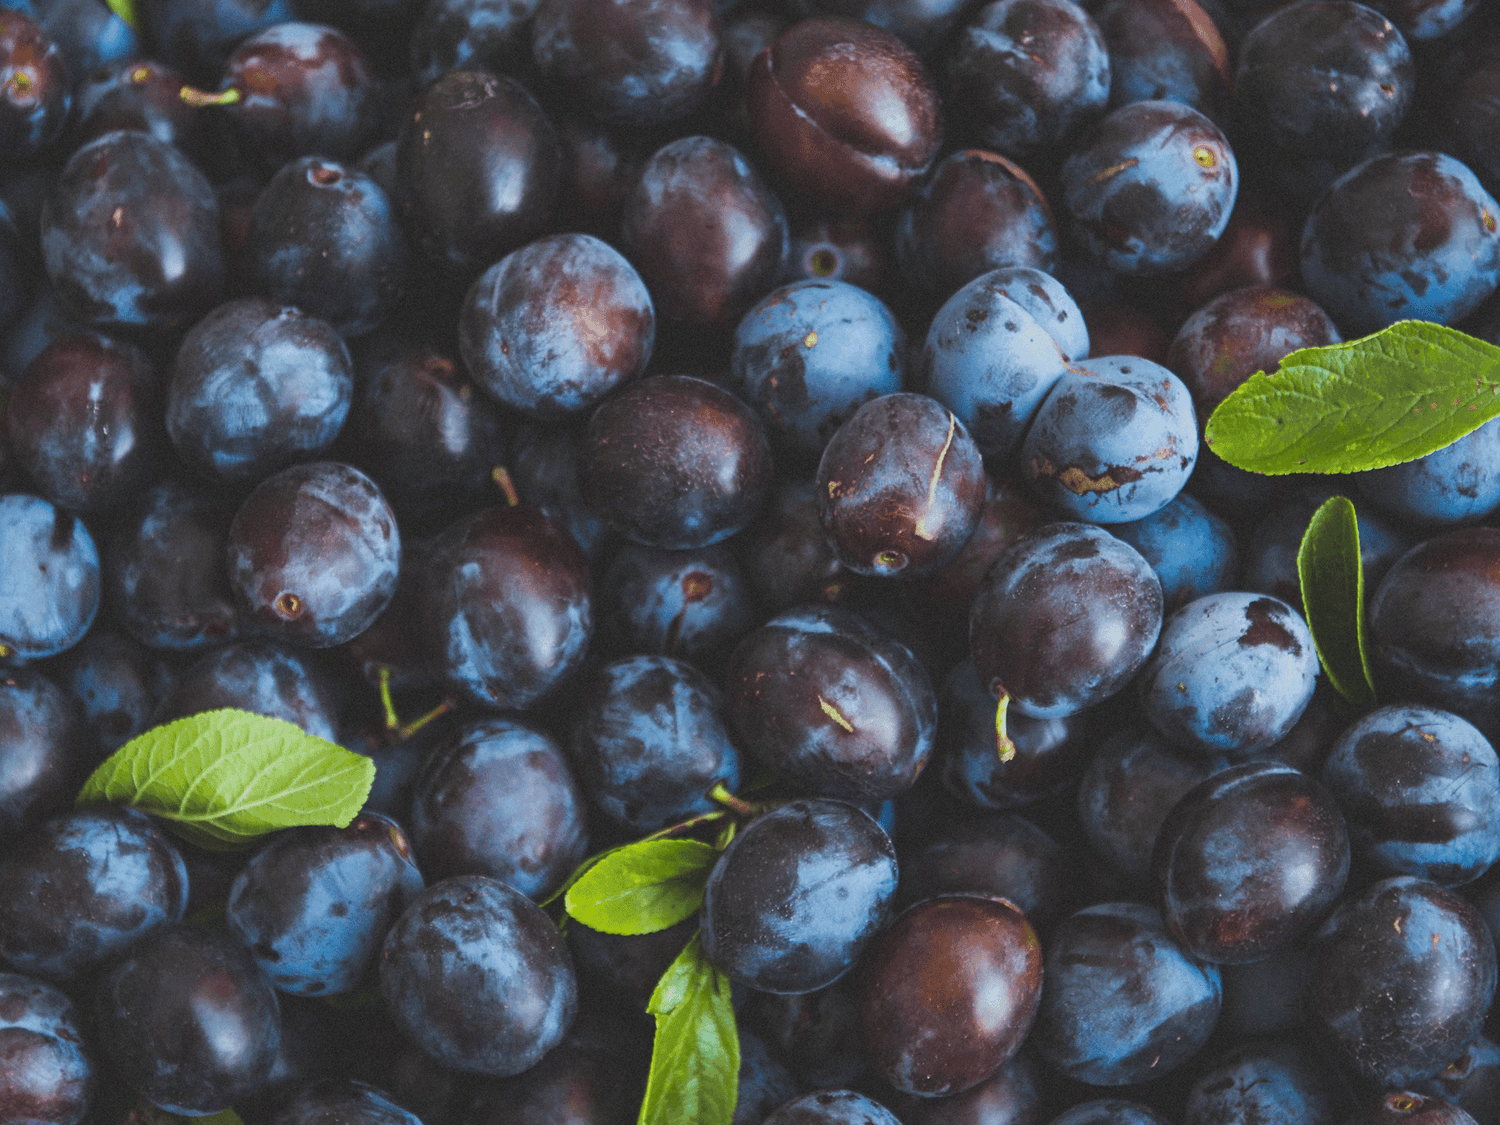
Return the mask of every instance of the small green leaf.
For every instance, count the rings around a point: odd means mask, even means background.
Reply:
[[[646,1010],[657,1018],[651,1063],[638,1125],[732,1125],[737,1100],[740,1051],[729,981],[704,956],[699,935],[695,935],[661,977]]]
[[[1403,321],[1357,341],[1291,352],[1275,374],[1256,373],[1223,401],[1207,422],[1206,441],[1221,458],[1245,470],[1266,474],[1357,472],[1412,460],[1445,447],[1500,414],[1500,348],[1448,327],[1421,321]]]
[[[222,709],[189,716],[147,731],[126,743],[95,770],[79,794],[77,804],[124,803],[165,819],[187,839],[202,846],[220,850],[252,842],[258,836],[277,829],[305,825],[347,826],[365,802],[375,775],[373,760],[308,734],[292,723],[235,709]]]
[[[139,32],[141,27],[134,0],[106,0],[107,7],[134,31]]]
[[[601,932],[620,935],[636,935],[661,931],[692,915],[699,908],[709,873],[719,854],[712,846],[693,840],[661,839],[636,842],[604,855],[577,879],[564,897],[567,913],[583,924]]]
[[[1355,507],[1349,499],[1337,495],[1320,506],[1310,520],[1299,549],[1297,563],[1304,609],[1322,667],[1334,688],[1350,702],[1363,708],[1375,705],[1375,693],[1369,658],[1368,628],[1364,610],[1364,582]]]

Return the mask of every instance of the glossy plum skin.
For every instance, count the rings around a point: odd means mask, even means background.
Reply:
[[[0,868],[0,954],[12,968],[52,981],[69,982],[128,948],[133,942],[155,927],[181,921],[187,901],[189,875],[178,851],[163,830],[143,813],[122,807],[70,812],[46,821],[8,853]]]
[[[63,53],[31,15],[9,6],[0,17],[0,73],[6,74],[6,81],[0,85],[0,146],[13,153],[28,155],[36,153],[56,140],[67,122],[71,101],[70,78]]]
[[[437,537],[418,589],[421,628],[436,669],[453,686],[477,702],[502,709],[521,709],[535,702],[577,670],[585,656],[593,628],[592,589],[586,558],[568,532],[536,508],[526,506],[483,509],[457,521]]]
[[[1500,284],[1500,206],[1470,169],[1452,157],[1439,152],[1400,152],[1371,157],[1339,177],[1313,208],[1304,225],[1299,249],[1306,292],[1327,310],[1346,333],[1362,336],[1401,319],[1422,319],[1450,325],[1476,308]]]
[[[301,828],[276,834],[250,858],[231,884],[225,910],[227,926],[253,953],[275,988],[292,995],[327,996],[353,990],[373,968],[386,930],[424,886],[403,832],[394,821],[375,813],[363,812],[346,827]]]
[[[1393,704],[1369,712],[1338,737],[1324,765],[1323,780],[1346,811],[1356,852],[1383,875],[1414,875],[1452,888],[1480,877],[1500,856],[1500,761],[1488,739],[1464,719],[1433,707]]]
[[[218,203],[208,179],[172,145],[140,132],[121,131],[106,134],[75,151],[42,208],[42,250],[49,276],[74,314],[103,329],[180,330],[216,304],[225,282]]]
[[[850,801],[881,801],[913,785],[932,751],[937,725],[937,698],[926,672],[907,648],[851,610],[834,607],[804,607],[783,613],[746,636],[731,654],[723,681],[729,725],[743,751],[803,792]]]
[[[1304,1003],[1305,1018],[1317,1046],[1366,1081],[1395,1087],[1439,1073],[1479,1031],[1496,987],[1495,945],[1488,928],[1474,907],[1451,891],[1409,875],[1380,881],[1345,899],[1313,936]]]
[[[948,407],[969,430],[982,454],[992,458],[1009,458],[1018,449],[1024,433],[1049,390],[1066,371],[1067,363],[1088,354],[1089,339],[1081,312],[1059,283],[1001,269],[979,276],[962,287],[945,302],[930,323],[921,359],[921,375],[926,392]],[[1049,313],[1034,315],[1039,302],[1049,308]],[[1033,285],[1041,289],[1045,300],[1030,291]]]
[[[332,693],[322,673],[294,650],[265,639],[255,638],[215,647],[182,670],[156,718],[163,723],[201,711],[232,707],[292,722],[313,736],[337,742]]]
[[[410,820],[412,844],[426,873],[432,878],[474,874],[489,876],[530,897],[540,899],[557,887],[583,858],[588,849],[585,801],[561,746],[545,732],[509,719],[493,717],[472,720],[449,732],[428,750],[413,786]]]
[[[1231,588],[1239,565],[1238,541],[1232,526],[1187,492],[1181,492],[1166,505],[1144,519],[1110,525],[1111,532],[1138,550],[1154,569],[1163,587],[1164,611],[1168,614],[1194,599]]]
[[[849,1090],[825,1090],[800,1096],[784,1104],[766,1118],[764,1125],[897,1125],[897,1118],[885,1107],[868,1096]]]
[[[718,807],[707,794],[720,784],[730,793],[739,789],[740,757],[727,732],[721,694],[708,678],[687,663],[669,657],[642,655],[616,660],[604,666],[593,679],[570,736],[570,756],[592,801],[610,817],[637,832],[649,833]]]
[[[887,210],[899,204],[935,158],[942,138],[941,108],[935,81],[917,56],[893,34],[857,21],[814,17],[789,26],[751,65],[745,94],[751,132],[772,169],[792,188],[824,209],[861,214]]]
[[[499,402],[537,417],[554,418],[588,409],[618,387],[642,374],[650,360],[655,337],[655,313],[650,295],[639,274],[619,252],[590,234],[567,234],[548,236],[513,252],[486,270],[470,289],[459,317],[460,350],[472,378]]]
[[[390,1095],[375,1087],[355,1080],[325,1080],[300,1087],[289,1099],[279,1105],[273,1117],[269,1119],[270,1125],[421,1125],[420,1119],[410,1111],[393,1102]]]
[[[1495,643],[1500,619],[1500,586],[1495,585],[1500,557],[1500,531],[1486,526],[1449,531],[1415,545],[1394,563],[1372,595],[1368,611],[1376,659],[1392,688],[1404,696],[1454,712],[1474,724],[1490,738],[1500,730],[1500,709],[1494,700],[1494,687],[1500,680],[1500,644]]]
[[[761,816],[737,834],[715,864],[704,891],[700,935],[707,958],[732,979],[764,992],[802,994],[826,987],[847,972],[888,917],[897,886],[896,852],[882,829],[860,809],[841,801],[818,798],[794,800]]]
[[[987,494],[982,456],[963,423],[933,398],[907,392],[875,398],[859,407],[834,433],[823,450],[816,475],[821,521],[839,560],[854,573],[884,577],[928,574],[950,560],[968,540],[977,525]]]
[[[1416,460],[1365,472],[1357,479],[1361,494],[1392,517],[1415,524],[1448,525],[1474,522],[1500,509],[1500,418],[1489,422],[1447,446]]]
[[[1098,1086],[1127,1085],[1168,1073],[1190,1058],[1206,1041],[1219,1014],[1222,985],[1217,967],[1197,962],[1170,936],[1157,910],[1141,904],[1116,902],[1091,906],[1063,920],[1055,929],[1044,960],[1044,989],[1035,1027],[1029,1041],[1043,1059],[1069,1077]]]
[[[1344,1107],[1337,1083],[1325,1072],[1320,1059],[1295,1043],[1250,1042],[1231,1051],[1203,1070],[1188,1093],[1183,1125],[1229,1125],[1234,1122],[1256,1121],[1262,1125],[1333,1125],[1344,1120],[1341,1113]]]
[[[174,358],[167,394],[166,427],[174,448],[187,464],[205,476],[244,482],[255,481],[293,462],[322,454],[331,446],[348,416],[355,379],[348,347],[328,323],[260,297],[236,298],[215,308],[185,334]]]
[[[1034,929],[1019,908],[1007,900],[976,895],[945,894],[924,900],[901,914],[872,944],[863,964],[861,1027],[866,1048],[885,1079],[904,1093],[932,1096],[960,1093],[986,1079],[1019,1049],[1031,1027],[1040,1001],[1043,957]]]
[[[729,377],[734,391],[755,407],[769,433],[805,456],[818,456],[837,428],[865,401],[902,390],[906,336],[885,304],[876,295],[845,281],[809,279],[782,286],[768,294],[743,316],[735,330]]]
[[[727,545],[716,545],[694,551],[673,551],[626,544],[613,556],[599,583],[600,631],[623,652],[662,655],[711,666],[754,624],[756,609],[745,570]]]
[[[165,660],[125,634],[110,628],[91,629],[82,642],[70,650],[63,666],[57,670],[59,683],[78,701],[89,724],[96,733],[101,752],[110,753],[152,725],[159,700],[171,686],[172,674]]]
[[[171,1112],[200,1116],[220,1111],[256,1093],[268,1080],[280,1041],[281,1021],[276,992],[248,949],[227,932],[181,924],[156,928],[133,945],[99,980],[95,994],[95,1044],[117,1073],[151,1103]]]
[[[1261,960],[1288,949],[1326,914],[1343,891],[1350,866],[1349,830],[1332,795],[1313,780],[1280,762],[1253,762],[1219,771],[1184,795],[1165,818],[1157,838],[1151,869],[1166,925],[1192,957],[1216,963],[1243,963]]]
[[[1051,1121],[1049,1125],[1167,1125],[1166,1121],[1143,1104],[1120,1099],[1096,1099],[1078,1103]]]
[[[577,982],[563,940],[548,917],[524,895],[485,875],[454,876],[428,887],[406,909],[386,935],[380,958],[381,993],[394,1020],[428,1055],[455,1071],[494,1077],[509,1077],[530,1068],[565,1037],[578,1008]]]
[[[47,818],[65,811],[99,757],[96,740],[79,707],[48,675],[34,669],[0,670],[0,840],[10,841],[35,828]]]
[[[542,0],[536,10],[531,29],[531,54],[544,79],[593,116],[607,123],[640,126],[659,126],[686,117],[703,102],[719,79],[723,60],[719,24],[709,0]]]
[[[1231,119],[1234,107],[1231,54],[1213,17],[1194,0],[1107,0],[1094,11],[1109,52],[1111,68],[1110,108],[1150,99],[1166,99],[1189,105],[1219,123]]]
[[[0,541],[5,542],[5,566],[0,569],[0,669],[63,652],[81,640],[98,614],[102,586],[98,548],[86,525],[76,516],[39,497],[13,493],[0,495]]]
[[[98,1076],[88,1049],[84,1047],[82,1021],[71,1000],[56,988],[19,974],[0,972],[0,1064],[8,1078],[0,1092],[0,1121],[41,1125],[77,1125],[83,1119],[96,1092]]]
[[[704,547],[729,537],[749,523],[757,512],[769,486],[772,468],[769,442],[762,424],[747,404],[716,385],[689,375],[662,375],[634,383],[598,406],[590,418],[579,456],[579,481],[585,501],[635,542],[671,550]]]
[[[1180,493],[1197,460],[1198,424],[1189,393],[1179,378],[1163,366],[1137,357],[1100,357],[1078,361],[1052,385],[1020,447],[1023,473],[1053,505],[1075,518],[1109,524],[1141,520],[1161,510]]]
[[[1130,546],[1091,524],[1052,523],[1018,539],[995,562],[976,595],[969,620],[970,651],[982,682],[993,693],[1007,691],[1012,709],[1037,719],[1072,715],[1115,694],[1129,682],[1150,656],[1162,626],[1162,585],[1145,559]]]
[[[1139,687],[1147,718],[1167,739],[1202,752],[1242,758],[1264,751],[1287,734],[1310,702],[1320,665],[1307,624],[1288,604],[1269,596],[1230,591],[1201,598],[1182,607],[1167,621],[1155,652],[1141,676]]]
[[[1112,269],[1129,275],[1151,275],[1186,268],[1215,244],[1228,222],[1239,185],[1238,165],[1224,133],[1202,113],[1174,101],[1143,101],[1118,108],[1095,126],[1084,143],[1065,160],[1061,170],[1064,206],[1075,222],[1092,259]]]

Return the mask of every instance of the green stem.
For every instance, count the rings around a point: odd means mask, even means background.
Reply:
[[[234,105],[243,100],[240,90],[234,87],[215,93],[200,90],[194,87],[184,85],[180,90],[179,95],[183,103],[196,108],[219,107]]]
[[[384,712],[385,729],[389,731],[397,731],[401,726],[394,702],[391,690],[392,671],[388,665],[380,665],[377,672],[379,693]]]
[[[430,723],[456,708],[456,701],[450,697],[445,699],[430,711],[402,727],[398,731],[399,738],[403,741],[410,738]]]
[[[720,803],[737,815],[746,818],[754,817],[760,810],[756,805],[732,794],[722,783],[718,783],[708,794],[710,798]]]

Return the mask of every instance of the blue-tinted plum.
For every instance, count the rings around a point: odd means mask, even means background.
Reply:
[[[986,457],[1008,458],[1017,450],[1028,425],[1054,383],[1065,373],[1067,362],[1087,353],[1087,335],[1082,353],[1065,348],[1055,339],[1056,327],[1032,315],[1031,309],[1012,296],[1014,278],[1005,271],[993,271],[969,282],[944,303],[930,324],[921,359],[922,378],[926,392],[948,407],[966,425],[979,449]],[[1064,327],[1075,321],[1081,327],[1084,319],[1072,302],[1057,307],[1052,317]]]
[[[1007,717],[1007,735],[1016,748],[1010,761],[1001,761],[997,749],[995,725],[996,699],[981,680],[971,659],[956,664],[943,684],[938,732],[938,747],[943,785],[953,794],[969,804],[991,811],[1018,809],[1059,792],[1073,781],[1091,746],[1094,732],[1087,715],[1082,713],[1054,718],[1033,718],[1013,710]]]
[[[1345,1106],[1338,1081],[1329,1076],[1318,1058],[1292,1042],[1244,1044],[1203,1069],[1188,1093],[1182,1125],[1315,1125],[1339,1125]]]
[[[50,344],[12,384],[5,420],[12,458],[50,501],[75,512],[98,513],[119,508],[159,474],[165,445],[158,435],[162,388],[155,369],[142,349],[93,334],[66,337]]]
[[[1096,1099],[1078,1104],[1051,1120],[1050,1125],[1168,1125],[1165,1121],[1148,1107],[1140,1103],[1118,1099]]]
[[[1209,10],[1192,0],[1107,0],[1093,10],[1109,52],[1111,73],[1109,100],[1111,109],[1146,100],[1171,100],[1191,106],[1217,122],[1226,122],[1233,108],[1232,61],[1230,51]]]
[[[1479,0],[1372,0],[1371,7],[1388,17],[1407,38],[1414,41],[1438,39],[1452,31],[1480,8]]]
[[[849,1090],[824,1090],[803,1095],[784,1104],[765,1119],[764,1125],[898,1125],[897,1118],[880,1103],[865,1095]]]
[[[1018,1051],[1035,1019],[1042,986],[1042,950],[1033,927],[1015,903],[986,895],[954,894],[929,898],[907,909],[876,938],[862,962],[861,1028],[866,1049],[884,1078],[902,1093],[935,1096],[958,1093],[978,1085]]]
[[[1409,1085],[1413,1091],[1425,1095],[1445,1098],[1468,1112],[1478,1120],[1493,1118],[1500,1107],[1500,1046],[1482,1034],[1462,1050],[1455,1060],[1432,1078],[1417,1080]]]
[[[603,667],[592,681],[571,733],[570,756],[592,801],[615,820],[639,832],[651,832],[717,807],[707,794],[719,784],[732,793],[739,787],[739,758],[724,723],[721,695],[708,679],[687,663],[669,657],[642,655],[615,661]]]
[[[540,899],[556,888],[585,856],[588,841],[583,798],[560,746],[545,733],[509,719],[483,718],[458,726],[428,751],[413,788],[410,822],[413,845],[425,871],[434,878],[478,873],[499,880],[523,894]]]
[[[22,157],[35,155],[58,138],[67,120],[71,103],[70,77],[64,56],[58,45],[31,15],[9,6],[0,15],[0,72],[7,76],[0,88],[0,146]]]
[[[1192,264],[1215,244],[1228,222],[1238,189],[1239,169],[1225,134],[1205,115],[1179,102],[1144,100],[1114,110],[1061,165],[1063,200],[1092,259],[1113,270],[1132,275],[1150,275],[1180,270]]]
[[[1110,526],[1112,533],[1135,547],[1152,566],[1163,585],[1164,612],[1169,614],[1191,600],[1230,588],[1237,573],[1239,562],[1236,537],[1230,525],[1187,493],[1181,493],[1150,517]]]
[[[292,722],[311,735],[338,743],[332,691],[318,668],[296,652],[264,638],[231,643],[206,653],[180,673],[157,718],[160,723],[212,709],[231,707]]]
[[[1376,664],[1392,690],[1401,696],[1452,711],[1475,725],[1490,738],[1500,732],[1500,704],[1495,691],[1500,676],[1500,529],[1476,527],[1447,532],[1415,545],[1395,562],[1373,593],[1368,610]]]
[[[170,688],[172,674],[164,660],[124,633],[95,627],[70,651],[58,673],[59,682],[77,700],[97,736],[100,749],[109,754],[150,726],[159,701]]]
[[[167,399],[166,424],[173,446],[185,462],[203,475],[252,482],[293,462],[317,456],[331,446],[348,416],[353,390],[353,365],[345,343],[328,323],[258,296],[226,301],[193,326],[183,338],[174,359]]]
[[[180,854],[162,829],[146,815],[132,809],[108,808],[68,813],[45,822],[14,847],[0,864],[0,956],[17,971],[65,983],[121,952],[154,927],[182,921],[188,894],[188,874]]]
[[[644,545],[672,549],[703,547],[724,540],[751,522],[764,498],[772,473],[770,446],[764,427],[750,406],[722,387],[692,376],[662,375],[633,383],[599,405],[592,414],[579,451],[578,474],[583,497],[590,507],[611,521],[629,538]]]
[[[589,234],[564,234],[546,237],[512,252],[487,269],[469,289],[459,320],[459,344],[465,364],[477,384],[506,406],[535,416],[554,418],[591,408],[612,391],[644,372],[655,342],[655,313],[650,294],[636,269],[613,247]]]
[[[102,585],[99,553],[92,535],[81,519],[39,497],[12,492],[0,496],[0,541],[5,544],[5,565],[0,568],[0,669],[61,653],[79,642],[92,624],[99,609]]]
[[[414,1113],[395,1104],[384,1091],[362,1082],[351,1080],[327,1080],[304,1085],[278,1106],[268,1125],[421,1125],[421,1121]]]
[[[529,423],[518,427],[514,436],[510,469],[513,482],[522,501],[535,506],[569,533],[590,559],[597,558],[603,546],[614,539],[607,522],[584,503],[578,479],[577,449],[582,437],[581,429]]]
[[[218,202],[206,177],[174,146],[142,132],[117,130],[84,145],[72,155],[44,204],[42,215],[42,249],[48,276],[74,314],[101,328],[175,330],[185,327],[214,306],[225,284]]]
[[[982,7],[956,36],[946,60],[946,85],[955,116],[986,144],[1013,158],[1024,159],[1048,147],[1072,138],[1080,126],[1104,113],[1111,87],[1111,62],[1103,34],[1086,10],[1069,0],[997,0]]]
[[[412,902],[386,936],[380,960],[381,991],[393,1019],[427,1054],[455,1071],[505,1078],[527,1070],[564,1039],[578,1008],[577,982],[563,940],[552,922],[528,897],[482,874],[451,877],[429,887]]]
[[[888,917],[897,886],[896,855],[888,837],[875,821],[853,805],[825,799],[799,799],[779,806],[754,820],[736,835],[715,864],[704,891],[700,934],[706,956],[732,979],[764,992],[807,993],[830,985],[849,970]]]
[[[1141,1082],[1170,1072],[1191,1057],[1209,1038],[1219,1013],[1222,986],[1217,968],[1197,962],[1170,936],[1158,912],[1142,904],[1116,902],[1091,906],[1058,923],[1046,953],[1042,1001],[1030,1043],[1043,1059],[1069,1077],[1092,1085],[1115,1086]]]
[[[976,594],[970,618],[970,650],[981,681],[993,695],[1008,691],[1012,710],[1037,719],[1070,716],[1117,693],[1135,676],[1155,646],[1162,622],[1162,587],[1149,563],[1132,547],[1092,524],[1052,523],[1016,540],[997,560]]]
[[[1251,762],[1217,772],[1183,796],[1164,820],[1155,845],[1152,873],[1166,926],[1192,956],[1215,963],[1252,962],[1287,950],[1326,914],[1343,891],[1350,866],[1350,834],[1338,805],[1327,790],[1293,768],[1278,762]]]
[[[1477,910],[1460,896],[1431,882],[1405,875],[1375,883],[1357,894],[1347,896],[1314,935],[1304,995],[1305,1020],[1317,1047],[1369,1083],[1395,1087],[1440,1073],[1479,1033],[1496,987],[1495,945],[1488,928]]]
[[[257,1093],[268,1081],[280,1041],[280,1012],[275,990],[248,949],[227,931],[179,924],[156,928],[132,945],[98,980],[94,997],[95,1043],[115,1074],[154,1105],[174,1113],[201,1116],[219,1112]]]
[[[981,149],[965,149],[947,156],[933,170],[898,217],[894,238],[896,256],[904,277],[919,287],[930,301],[940,302],[974,278],[996,268],[1027,268],[1041,273],[1057,268],[1058,239],[1053,216],[1040,187],[1025,170],[999,154]]]
[[[738,1031],[740,1054],[740,1065],[733,1125],[761,1125],[766,1117],[778,1107],[803,1093],[804,1088],[787,1067],[775,1058],[759,1036],[742,1027]]]
[[[1406,1090],[1401,1090],[1365,1099],[1354,1115],[1346,1119],[1346,1125],[1479,1125],[1478,1121],[1469,1113],[1440,1096],[1426,1096]]]
[[[91,769],[99,762],[98,742],[75,701],[48,676],[31,668],[0,672],[0,840],[8,840],[32,829],[44,819],[67,809]]]
[[[483,509],[459,520],[438,536],[423,572],[418,594],[421,631],[436,670],[450,684],[478,703],[507,710],[529,707],[580,667],[593,631],[591,584],[586,558],[567,530],[535,508],[524,506]]]
[[[816,476],[822,524],[839,559],[854,573],[884,577],[928,574],[956,556],[978,524],[987,493],[982,455],[959,418],[934,399],[909,392],[879,396],[859,407],[833,434],[823,451]]]
[[[1383,874],[1419,876],[1449,887],[1469,882],[1485,872],[1500,855],[1500,762],[1492,745],[1472,724],[1449,712],[1417,705],[1387,705],[1365,715],[1338,738],[1324,766],[1323,779],[1346,813],[1357,855]]]
[[[1176,803],[1198,784],[1228,764],[1226,760],[1178,750],[1149,728],[1137,727],[1118,731],[1103,742],[1081,779],[1077,798],[1079,823],[1096,851],[1128,878],[1144,883],[1149,877],[1153,849],[1161,826]]]
[[[599,581],[600,631],[625,653],[648,653],[698,662],[712,661],[750,629],[754,621],[751,587],[742,567],[726,544],[693,550],[676,551],[626,544],[616,553]]]
[[[886,305],[871,293],[847,282],[832,280],[802,280],[773,290],[744,315],[735,330],[729,377],[734,390],[754,406],[770,434],[806,455],[817,456],[837,429],[863,402],[901,390],[906,343],[904,334]]]
[[[424,5],[410,40],[411,67],[419,86],[425,88],[446,72],[456,69],[478,69],[498,73],[519,73],[530,57],[530,20],[540,0],[431,0]]]
[[[1081,359],[1055,382],[1037,412],[1021,446],[1021,471],[1049,501],[1072,517],[1109,524],[1145,519],[1167,505],[1185,486],[1198,454],[1198,424],[1188,390],[1173,372],[1148,360],[1130,356]]]
[[[747,635],[732,652],[724,678],[727,717],[739,747],[801,792],[854,801],[880,801],[913,785],[931,753],[936,733],[937,700],[927,674],[908,648],[852,611],[835,607],[806,607],[785,612]]]
[[[226,907],[226,925],[252,951],[274,986],[293,995],[330,995],[353,990],[373,968],[387,929],[424,886],[401,828],[385,816],[362,812],[346,828],[324,827],[302,828],[276,834],[249,859],[231,884]]]
[[[374,482],[359,470],[339,462],[313,462],[289,467],[261,481],[239,507],[228,533],[226,557],[231,583],[252,622],[265,636],[320,649],[347,642],[366,629],[386,608],[395,593],[402,545],[394,513]]]
[[[212,149],[219,137],[214,119],[184,102],[180,95],[184,82],[182,75],[172,67],[133,52],[85,74],[77,84],[71,135],[80,144],[121,128],[143,131],[175,146],[201,168],[212,167]]]
[[[311,316],[324,320],[347,339],[372,332],[398,303],[406,279],[407,247],[391,201],[382,187],[367,174],[323,156],[307,156],[285,163],[256,197],[250,223],[249,252],[265,295],[275,302],[296,307]]]
[[[95,1065],[84,1045],[82,1023],[72,1001],[63,993],[39,981],[12,973],[0,973],[0,1066],[6,1077],[0,1088],[0,1120],[10,1125],[77,1125],[84,1118],[94,1094],[97,1079]]]
[[[1320,666],[1311,634],[1301,616],[1287,604],[1270,596],[1241,592],[1226,592],[1201,598],[1179,609],[1163,626],[1160,643],[1138,682],[1147,719],[1173,743],[1202,752],[1241,759],[1267,749],[1290,731],[1311,700]]]
[[[159,651],[193,651],[236,640],[247,626],[223,565],[232,511],[218,494],[205,487],[168,479],[141,494],[107,543],[104,571],[107,595],[115,619],[125,631],[149,648]]]
[[[905,1125],[1043,1125],[1049,1103],[1042,1071],[1030,1054],[1024,1051],[1008,1060],[988,1079],[962,1093],[939,1098],[900,1096],[891,1099],[891,1107]]]
[[[687,136],[668,142],[649,156],[623,205],[619,230],[619,245],[647,284],[660,318],[728,330],[779,279],[788,251],[788,226],[784,206],[744,155],[728,143],[706,136]]]
[[[1437,451],[1418,459],[1360,474],[1357,481],[1362,495],[1389,515],[1412,524],[1456,524],[1478,520],[1500,508],[1500,419],[1495,419]]]
[[[1474,310],[1500,284],[1500,206],[1467,166],[1444,153],[1425,151],[1376,155],[1338,178],[1310,212],[1303,229],[1300,252],[1304,286],[1347,334],[1371,333],[1399,319],[1422,319],[1450,325]]]
[[[233,47],[248,35],[258,30],[293,18],[291,0],[219,0],[206,4],[198,0],[146,0],[139,7],[146,40],[154,45],[159,56],[195,81],[209,82],[215,80]]]
[[[396,151],[397,197],[411,242],[428,258],[456,274],[472,276],[542,233],[550,221],[559,178],[561,157],[555,129],[543,109],[524,86],[512,78],[466,68],[442,75],[414,99],[400,132]]]
[[[544,79],[593,116],[610,123],[642,126],[661,125],[680,120],[701,105],[719,79],[723,63],[718,20],[710,0],[541,0],[531,24],[532,56]]]
[[[1330,160],[1344,168],[1371,154],[1391,137],[1411,106],[1417,77],[1411,54],[1403,35],[1381,13],[1352,0],[1313,0],[1280,8],[1255,26],[1246,37],[1240,51],[1236,87],[1245,124],[1283,151]]]

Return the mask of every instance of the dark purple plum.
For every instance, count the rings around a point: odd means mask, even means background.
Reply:
[[[10,1122],[44,1125],[80,1125],[96,1092],[98,1073],[89,1048],[85,1047],[82,1021],[72,1002],[62,991],[20,974],[0,973],[0,1065],[7,1078],[0,1090],[0,1119]]]
[[[185,103],[180,95],[185,80],[174,68],[152,59],[134,55],[114,61],[82,77],[77,84],[70,135],[78,145],[121,128],[146,132],[178,148],[202,169],[212,167],[212,150],[219,138],[215,120]]]
[[[1416,525],[1445,525],[1474,522],[1500,509],[1500,420],[1492,420],[1441,449],[1411,461],[1365,472],[1357,476],[1360,493],[1388,516]]]
[[[162,723],[203,711],[231,707],[292,722],[311,735],[338,743],[332,689],[319,668],[297,652],[269,640],[258,638],[227,644],[207,652],[180,673],[157,718]]]
[[[671,657],[711,665],[755,623],[751,586],[744,569],[726,544],[693,550],[677,551],[626,544],[615,554],[599,581],[600,632],[621,651]]]
[[[329,1080],[304,1085],[278,1106],[274,1115],[268,1119],[268,1125],[421,1125],[421,1120],[412,1112],[394,1103],[389,1095],[374,1086],[354,1080]]]
[[[23,157],[37,154],[59,138],[68,119],[71,103],[71,81],[65,57],[59,46],[29,13],[8,5],[0,14],[0,73],[6,76],[0,84],[0,148]]]
[[[1210,12],[1194,0],[1107,0],[1093,10],[1109,52],[1111,76],[1109,103],[1111,108],[1154,99],[1172,100],[1191,106],[1217,122],[1226,123],[1235,104],[1231,54]]]
[[[267,27],[293,18],[292,0],[219,0],[206,4],[198,0],[144,0],[140,5],[142,30],[148,42],[155,45],[157,54],[166,62],[181,70],[192,80],[206,82],[215,80],[234,46],[250,34]]]
[[[397,920],[385,939],[380,960],[381,993],[395,1022],[427,1054],[453,1070],[491,1077],[508,1077],[526,1071],[563,1040],[578,1009],[577,981],[563,941],[552,921],[529,898],[498,881],[481,875],[464,875],[442,880],[423,891]]]
[[[95,620],[101,600],[100,556],[94,540],[83,520],[40,497],[18,493],[0,494],[0,541],[5,544],[5,565],[0,568],[0,670],[61,653],[79,642]]]
[[[35,830],[45,819],[65,811],[99,757],[96,739],[79,706],[50,677],[33,669],[0,671],[0,840],[13,841]]]
[[[892,1108],[904,1125],[1043,1125],[1049,1118],[1046,1082],[1040,1068],[1031,1055],[1024,1050],[1008,1060],[988,1079],[962,1093],[939,1098],[900,1096],[891,1099]]]
[[[1260,1042],[1241,1045],[1202,1070],[1188,1092],[1183,1125],[1249,1125],[1338,1125],[1344,1121],[1345,1100],[1339,1081],[1328,1075],[1319,1058],[1297,1044]]]
[[[477,69],[497,73],[519,74],[530,61],[530,20],[541,0],[430,0],[420,6],[421,13],[410,39],[411,69],[420,87],[426,87],[450,70]]]
[[[1105,1098],[1081,1102],[1050,1121],[1049,1125],[1169,1125],[1166,1121],[1146,1105],[1132,1101]]]
[[[100,749],[109,754],[152,725],[153,715],[172,682],[173,674],[166,660],[124,633],[108,628],[92,628],[80,644],[71,649],[56,672],[59,683],[77,700],[97,736]]]
[[[706,885],[701,913],[703,949],[709,959],[732,979],[767,993],[806,993],[828,986],[849,970],[888,917],[897,886],[896,855],[887,835],[873,819],[851,804],[825,799],[799,799],[778,806],[741,829],[718,859]]]
[[[823,1090],[799,1096],[782,1105],[765,1119],[764,1125],[898,1125],[898,1119],[880,1103],[865,1095],[851,1090]]]

